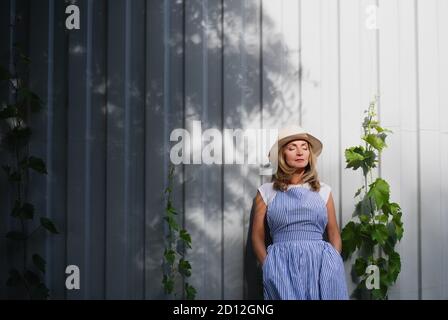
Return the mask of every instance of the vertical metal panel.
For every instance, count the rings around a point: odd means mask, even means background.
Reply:
[[[448,83],[447,79],[448,69],[448,60],[444,57],[448,57],[448,38],[445,32],[448,28],[448,22],[445,18],[448,14],[448,2],[439,0],[437,3],[438,23],[437,31],[438,41],[438,75],[439,97],[438,97],[440,136],[440,153],[441,151],[440,163],[441,191],[440,189],[441,209],[441,226],[448,226],[448,172],[446,164],[448,160],[448,97],[442,93],[448,92]],[[446,246],[442,245],[442,269],[443,273],[442,278],[442,297],[448,297],[448,273],[444,271],[448,269],[448,251]],[[442,231],[442,239],[440,240],[442,244],[448,243],[448,233]]]
[[[301,2],[300,36],[301,70],[301,124],[317,136],[321,136],[322,128],[322,122],[320,116],[322,113],[322,72],[321,67],[322,47],[322,43],[321,39],[322,35],[322,23],[321,19],[322,12],[321,5],[321,1],[303,0]]]
[[[348,0],[340,0],[340,15],[339,19],[340,23],[340,81],[340,86],[341,118],[340,126],[341,136],[341,146],[342,150],[348,147],[358,145],[361,132],[360,125],[360,119],[362,119],[360,77],[360,46],[360,35],[362,24],[359,16],[360,6],[358,1]],[[340,190],[341,196],[341,202],[342,218],[341,223],[342,228],[351,218],[354,210],[353,191],[360,187],[363,183],[362,178],[359,173],[351,170],[344,170],[340,167],[341,173],[341,185],[344,187]],[[346,269],[346,277],[349,282],[349,290],[355,289],[350,280],[351,276],[350,267],[354,260],[345,263]],[[345,167],[344,153],[341,153],[343,167]]]
[[[145,162],[144,145],[144,136],[145,122],[144,118],[145,106],[145,73],[141,66],[145,64],[145,2],[141,0],[136,1],[129,1],[130,11],[127,17],[129,20],[129,28],[126,36],[129,37],[130,42],[127,54],[130,61],[130,77],[128,83],[129,104],[130,112],[128,125],[129,129],[129,135],[127,143],[130,148],[129,153],[129,177],[130,181],[129,194],[129,202],[125,210],[129,216],[129,238],[127,246],[129,251],[128,258],[128,291],[125,298],[136,299],[142,299],[144,296],[144,266],[143,261],[144,253],[143,248],[145,227],[144,222],[144,185],[145,181],[143,176]]]
[[[207,22],[209,18],[208,1],[186,1],[185,6],[186,17],[185,24],[185,104],[186,111],[185,118],[185,125],[191,136],[192,154],[193,165],[185,166],[185,209],[186,219],[185,224],[192,236],[192,242],[203,245],[194,245],[188,256],[192,266],[195,271],[191,278],[191,282],[198,291],[198,299],[217,298],[221,295],[221,281],[219,268],[213,271],[208,269],[208,265],[220,260],[220,242],[221,238],[220,231],[214,223],[214,218],[219,215],[219,211],[207,212],[209,203],[205,195],[208,189],[212,189],[208,168],[202,162],[202,147],[205,141],[201,141],[203,131],[211,127],[210,114],[209,86],[218,79],[209,79],[208,71],[210,54],[208,45]],[[196,127],[192,121],[200,121],[200,125]]]
[[[107,56],[106,52],[107,12],[107,1],[89,0],[86,4],[89,11],[87,15],[88,22],[87,35],[88,45],[91,49],[92,53],[87,66],[89,80],[85,90],[89,92],[90,107],[87,125],[86,140],[89,144],[87,149],[90,155],[85,161],[89,161],[89,174],[86,178],[91,188],[86,188],[85,192],[89,191],[88,200],[90,225],[89,248],[87,253],[90,257],[88,268],[89,275],[88,279],[90,288],[88,295],[89,299],[103,299],[105,295],[105,272],[106,254],[105,245],[106,219],[107,215],[105,202],[106,196],[106,172],[105,168],[106,158],[106,80],[106,62]]]
[[[91,140],[89,139],[90,131],[92,101],[89,86],[91,79],[91,61],[92,57],[91,36],[91,19],[87,16],[92,14],[89,1],[77,1],[80,11],[80,25],[80,30],[73,30],[69,33],[68,80],[68,133],[67,192],[67,264],[79,266],[81,278],[80,285],[81,289],[67,292],[67,298],[88,298],[91,287],[89,270],[90,260],[90,237],[91,225],[90,220],[91,206],[90,199],[91,185],[89,180],[91,172],[90,162],[91,156]]]
[[[222,110],[223,106],[222,85],[223,74],[222,65],[222,37],[221,33],[223,9],[221,0],[209,0],[203,2],[202,8],[204,16],[203,31],[204,74],[204,87],[203,104],[204,109],[201,119],[203,125],[202,130],[209,130],[210,135],[205,134],[203,142],[203,155],[210,157],[212,152],[218,159],[222,152],[222,145],[218,142],[223,124]],[[205,277],[209,279],[206,290],[202,291],[203,296],[212,299],[222,299],[223,286],[222,271],[224,267],[223,263],[222,228],[223,219],[222,202],[224,181],[222,174],[222,166],[215,164],[207,165],[202,158],[202,166],[204,171],[203,182],[204,215],[205,231],[205,260],[206,266]],[[212,140],[215,144],[213,151],[204,147]],[[238,285],[242,285],[241,277]]]
[[[129,203],[127,196],[129,192],[129,149],[127,137],[129,129],[129,117],[130,107],[128,98],[129,94],[128,82],[129,78],[129,50],[126,39],[130,7],[128,1],[115,1],[108,4],[108,50],[107,73],[108,84],[107,97],[107,152],[106,156],[107,166],[107,198],[106,265],[106,298],[119,299],[125,298],[128,293],[126,276],[117,277],[118,274],[128,274],[128,252],[127,248],[128,234],[128,217],[126,207]]]
[[[34,2],[30,4],[30,11],[35,13],[30,16],[29,57],[33,63],[30,64],[29,85],[31,89],[38,94],[45,103],[45,106],[41,112],[35,114],[31,113],[29,120],[32,132],[32,136],[29,146],[29,154],[44,159],[51,169],[50,153],[52,148],[52,143],[47,143],[48,136],[53,122],[53,111],[54,107],[52,97],[52,87],[50,83],[52,81],[53,71],[52,60],[53,56],[52,43],[52,34],[49,27],[52,20],[49,16],[52,5],[51,1],[44,1],[38,4]],[[51,213],[46,210],[49,200],[51,200],[51,188],[49,184],[48,176],[43,175],[30,170],[29,177],[29,184],[34,186],[28,190],[27,196],[28,201],[34,205],[35,215],[33,222],[28,225],[28,233],[39,226],[39,217],[44,216],[51,218]],[[31,264],[31,255],[36,253],[48,260],[51,256],[46,243],[46,230],[40,229],[28,243],[28,264]]]
[[[224,45],[223,78],[223,115],[224,119],[223,128],[232,130],[237,129],[242,133],[243,117],[233,117],[246,107],[244,103],[244,88],[245,70],[244,59],[245,53],[244,49],[245,45],[243,36],[244,2],[238,1],[226,1],[223,14]],[[223,179],[224,177],[223,202],[223,260],[226,267],[223,271],[223,298],[235,298],[235,295],[242,294],[243,274],[242,258],[243,248],[243,222],[244,212],[241,205],[243,181],[241,165],[234,165],[230,164],[224,166]],[[226,155],[226,149],[231,148],[235,151],[233,156],[237,159],[246,154],[239,144],[242,135],[232,139],[230,148],[224,140],[224,154]]]
[[[166,148],[178,142],[177,141],[171,142],[169,135],[173,130],[184,127],[184,50],[184,30],[185,24],[184,17],[184,2],[180,1],[171,1],[169,4],[169,10],[167,11],[168,2],[165,2],[165,12],[164,16],[166,20],[165,25],[166,27],[164,33],[166,53],[165,69],[167,69],[168,77],[165,82],[170,93],[167,95],[169,102],[169,111],[165,115],[167,122]],[[182,227],[185,227],[184,200],[184,184],[183,164],[175,165],[174,178],[172,182],[173,197],[172,199],[173,205],[179,213],[179,221]],[[180,280],[175,291],[179,292],[178,296],[185,298],[185,292],[180,292],[182,283]],[[160,285],[161,278],[153,280],[153,286]],[[189,278],[184,281],[190,283]],[[195,269],[192,265],[192,273]],[[168,155],[169,150],[165,149]],[[165,162],[166,167],[169,161]]]
[[[300,99],[294,99],[301,95],[299,77],[301,77],[299,56],[297,50],[297,43],[300,36],[300,30],[289,30],[286,21],[295,22],[300,21],[298,5],[295,1],[292,9],[285,5],[286,1],[281,1],[262,1],[262,18],[261,22],[262,34],[262,96],[263,101],[262,118],[262,126],[265,128],[277,128],[280,123],[299,123],[301,116]],[[288,30],[288,36],[286,36],[286,30]],[[290,98],[294,98],[290,103]],[[286,20],[285,17],[291,17]]]
[[[340,123],[339,78],[339,45],[338,5],[338,1],[327,0],[323,0],[321,4],[321,16],[320,20],[321,26],[321,49],[320,53],[321,73],[321,112],[318,116],[321,123],[320,134],[322,141],[325,146],[325,150],[320,157],[318,164],[320,177],[332,188],[332,194],[335,204],[337,220],[341,229],[341,219],[342,213],[340,209],[340,176],[342,168],[340,161],[343,153],[339,138],[340,130],[339,121]]]
[[[67,237],[67,140],[68,105],[67,103],[68,77],[68,37],[65,27],[65,6],[63,2],[57,1],[53,1],[54,9],[48,8],[53,11],[54,17],[53,25],[49,24],[49,32],[53,32],[54,42],[52,49],[53,51],[53,72],[52,83],[48,84],[53,88],[52,94],[53,106],[53,113],[52,136],[48,138],[48,144],[50,140],[53,145],[51,153],[51,167],[47,168],[52,192],[50,205],[46,208],[50,213],[52,218],[59,229],[60,233],[49,241],[50,249],[49,248],[50,258],[47,265],[51,273],[49,273],[50,279],[49,285],[51,289],[51,297],[57,299],[62,299],[66,298],[65,282],[65,269],[67,265],[67,253],[66,249]]]
[[[244,44],[244,50],[241,55],[244,60],[244,81],[242,90],[243,94],[244,109],[248,116],[241,119],[242,123],[242,128],[249,129],[261,128],[261,72],[260,68],[261,56],[261,27],[260,23],[261,13],[261,0],[245,1],[243,11],[243,32],[242,37]],[[242,169],[243,182],[241,185],[243,188],[243,197],[240,199],[241,203],[243,218],[243,227],[244,263],[244,280],[243,295],[238,291],[225,295],[224,298],[228,297],[250,299],[258,299],[262,298],[261,285],[261,271],[258,267],[251,244],[251,237],[250,228],[252,208],[253,202],[262,178],[259,174],[257,166],[249,165],[245,165]],[[258,150],[248,149],[247,153],[262,153]]]
[[[413,2],[393,1],[380,1],[380,42],[379,46],[381,107],[381,121],[383,125],[395,132],[388,137],[388,148],[382,153],[382,175],[391,185],[391,200],[400,203],[404,212],[403,219],[406,229],[403,239],[397,246],[401,256],[402,270],[397,282],[390,294],[391,299],[418,299],[418,278],[414,276],[418,271],[416,226],[417,222],[418,206],[416,199],[412,195],[416,181],[417,166],[415,161],[405,161],[415,155],[416,137],[416,125],[407,119],[416,116],[416,105],[415,96],[408,93],[415,90],[415,82],[412,76],[408,76],[402,73],[415,71],[415,52],[412,44],[413,36],[409,30],[413,30]],[[409,124],[413,125],[412,132]]]
[[[417,15],[418,23],[418,43],[419,67],[418,71],[419,81],[419,117],[418,121],[420,140],[420,156],[421,208],[421,236],[422,286],[421,290],[423,299],[433,299],[441,296],[441,288],[440,283],[443,274],[442,267],[442,244],[440,240],[442,235],[440,197],[440,149],[433,147],[440,145],[439,128],[438,88],[437,55],[437,1],[431,0],[422,5],[419,3]]]
[[[163,191],[165,186],[167,160],[165,154],[164,142],[167,138],[164,134],[164,113],[167,112],[164,97],[170,93],[164,85],[164,63],[166,47],[164,43],[164,1],[147,1],[146,50],[146,89],[145,144],[145,249],[145,298],[152,299],[157,298],[161,300],[164,296],[161,284],[162,274],[161,265],[163,257],[163,240],[164,236],[162,218],[164,212]]]
[[[5,177],[6,177],[2,171],[0,181],[0,204],[1,208],[0,221],[0,287],[0,297],[5,298],[9,295],[6,286],[2,285],[7,281],[9,272],[10,258],[8,250],[7,240],[4,236],[10,229],[11,196],[10,185]],[[11,37],[9,25],[10,25],[11,9],[12,4],[11,1],[3,1],[0,12],[0,45],[1,49],[0,56],[0,63],[3,67],[10,68],[10,53],[12,40]],[[0,96],[4,99],[9,100],[8,94],[9,90],[9,84],[0,84]],[[2,163],[9,162],[10,158],[7,151],[0,144],[0,158]],[[3,124],[0,128],[2,130],[2,134],[0,137],[0,142],[4,138],[3,133],[4,127]]]

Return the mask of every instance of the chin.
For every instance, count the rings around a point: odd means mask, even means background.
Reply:
[[[294,164],[291,165],[291,167],[298,169],[306,168],[308,164],[309,163],[303,164],[305,165],[299,164],[294,163]]]

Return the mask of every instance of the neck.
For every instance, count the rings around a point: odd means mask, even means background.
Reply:
[[[303,175],[304,175],[304,169],[302,168],[300,169],[298,169],[296,173],[293,174],[291,179],[290,182],[292,184],[297,184],[301,183]]]

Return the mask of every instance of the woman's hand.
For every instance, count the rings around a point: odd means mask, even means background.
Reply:
[[[334,202],[331,191],[327,203],[327,208],[328,220],[327,227],[326,227],[329,240],[329,241],[337,251],[341,254],[342,250],[342,242],[339,229],[336,218]]]

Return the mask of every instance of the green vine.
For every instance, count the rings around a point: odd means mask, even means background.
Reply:
[[[170,165],[168,180],[168,186],[165,190],[166,200],[165,216],[164,217],[168,230],[168,234],[165,241],[165,245],[163,269],[163,276],[162,283],[166,294],[177,296],[174,289],[176,286],[176,280],[181,279],[182,283],[182,290],[185,294],[186,299],[191,300],[195,299],[196,293],[196,289],[187,282],[184,281],[186,277],[191,277],[191,266],[188,260],[185,259],[185,247],[191,248],[191,235],[184,229],[180,229],[177,219],[178,217],[178,213],[172,204],[172,186],[175,166]]]
[[[31,224],[35,216],[35,208],[27,199],[26,191],[29,187],[29,169],[41,174],[47,174],[45,162],[41,159],[29,154],[29,143],[32,133],[28,120],[29,112],[38,113],[42,108],[42,102],[38,95],[27,86],[24,78],[19,70],[23,70],[26,75],[29,71],[28,67],[31,61],[16,42],[13,47],[13,62],[11,68],[0,67],[0,84],[7,87],[7,92],[12,98],[2,97],[0,105],[0,119],[3,132],[1,143],[10,154],[11,162],[1,165],[11,186],[13,195],[11,216],[17,221],[17,228],[8,232],[6,238],[19,245],[12,247],[21,249],[22,267],[15,267],[10,270],[6,285],[10,287],[15,287],[24,289],[29,299],[47,299],[49,295],[49,290],[43,281],[46,263],[45,259],[35,252],[31,257],[32,264],[29,264],[29,255],[28,244],[37,231],[42,228],[53,234],[59,233],[53,222],[45,217],[40,217],[38,226],[30,231],[27,223]],[[12,29],[16,25],[11,25]]]
[[[378,158],[382,151],[387,145],[385,141],[388,133],[393,131],[381,127],[376,117],[376,99],[370,105],[362,125],[364,133],[361,139],[365,142],[365,146],[352,147],[345,150],[346,167],[355,170],[361,168],[364,178],[364,185],[356,191],[355,198],[359,196],[353,216],[358,221],[351,221],[342,229],[342,239],[343,247],[342,254],[345,261],[357,250],[358,256],[353,266],[354,271],[358,279],[358,283],[352,295],[358,298],[377,299],[388,299],[388,290],[395,282],[401,269],[400,255],[395,250],[395,245],[403,236],[402,212],[399,204],[390,201],[390,190],[389,185],[384,179],[378,178],[373,181],[372,170],[378,162]],[[379,270],[379,288],[367,289],[366,282],[371,274],[366,272],[368,266],[377,266]]]

